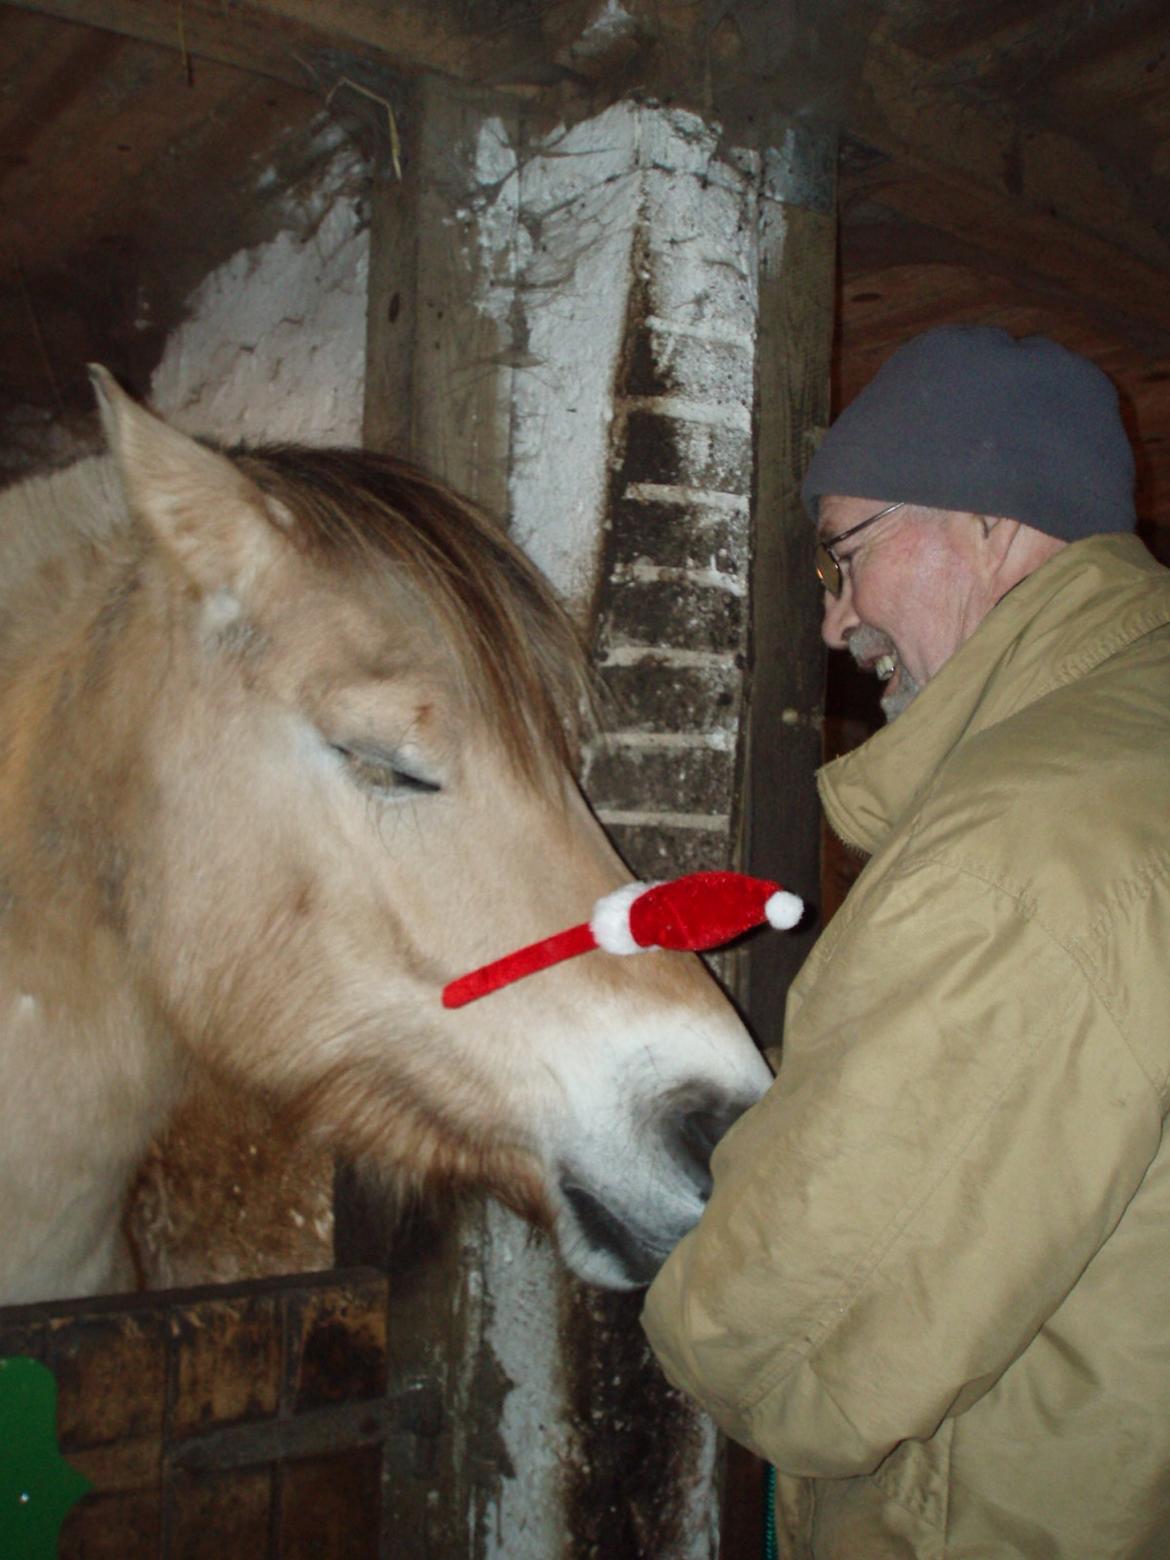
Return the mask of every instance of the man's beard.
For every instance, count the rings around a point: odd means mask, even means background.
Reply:
[[[884,633],[867,625],[861,625],[850,634],[847,647],[857,663],[865,669],[873,670],[890,689],[881,698],[881,707],[888,723],[904,711],[921,690],[900,659],[893,641]]]

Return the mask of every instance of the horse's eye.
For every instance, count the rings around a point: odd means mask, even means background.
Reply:
[[[439,793],[442,789],[439,783],[413,773],[395,768],[391,770],[395,788],[427,794]]]
[[[361,747],[332,744],[334,749],[345,761],[353,779],[364,788],[384,793],[397,793],[432,794],[441,791],[440,784],[414,771],[401,767],[401,760],[392,754]]]

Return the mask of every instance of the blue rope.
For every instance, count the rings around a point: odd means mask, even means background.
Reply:
[[[779,1560],[776,1520],[777,1474],[775,1466],[769,1465],[765,1472],[763,1515],[762,1552],[763,1560]]]

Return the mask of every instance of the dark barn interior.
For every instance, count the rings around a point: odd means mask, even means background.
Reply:
[[[146,380],[159,342],[195,281],[266,222],[250,173],[271,165],[273,190],[312,173],[311,123],[328,109],[377,152],[387,137],[384,109],[356,89],[379,75],[389,88],[426,71],[549,102],[551,112],[633,88],[679,102],[710,100],[731,125],[778,110],[839,130],[839,264],[833,401],[842,406],[905,336],[944,319],[991,320],[1019,333],[1042,328],[1099,361],[1123,391],[1140,463],[1140,507],[1154,537],[1167,524],[1170,316],[1166,283],[1170,121],[1170,23],[1157,0],[964,4],[801,5],[794,0],[646,6],[634,38],[598,64],[573,58],[571,42],[591,10],[587,3],[413,4],[138,4],[131,0],[63,0],[3,7],[3,415],[8,426],[89,410],[82,363],[100,353],[132,384]]]
[[[85,364],[99,360],[141,397],[199,282],[231,256],[313,216],[306,204],[290,217],[288,192],[310,187],[341,140],[355,149],[368,173],[368,221],[377,227],[379,191],[422,180],[421,104],[471,101],[540,128],[583,120],[618,100],[662,104],[700,115],[730,145],[766,149],[793,127],[810,138],[817,230],[796,270],[793,337],[814,344],[786,376],[794,398],[779,432],[759,391],[755,503],[768,496],[767,449],[800,450],[909,335],[950,320],[1048,334],[1096,361],[1117,384],[1136,456],[1143,537],[1170,564],[1170,7],[1157,0],[497,0],[3,0],[0,13],[0,478],[92,448],[97,434]],[[62,1443],[105,1496],[100,1520],[79,1511],[61,1553],[82,1556],[498,1555],[467,1516],[504,1462],[490,1420],[504,1393],[479,1363],[467,1373],[479,1418],[453,1451],[431,1365],[467,1318],[434,1295],[467,1283],[467,1247],[423,1223],[390,1260],[364,1197],[339,1176],[337,1261],[362,1271],[181,1297],[0,1314],[0,1351],[51,1359],[63,1391]],[[650,1433],[572,1470],[577,1527],[562,1551],[571,1556],[704,1554],[671,1511],[672,1450]],[[774,697],[807,709],[802,746],[782,759],[798,776],[789,829],[817,834],[812,767],[859,742],[880,721],[872,679],[819,658],[815,595],[805,594],[784,624],[756,621],[757,644],[791,631],[800,668]],[[637,1308],[563,1299],[561,1328],[578,1363],[566,1395],[578,1419],[665,1414],[633,1335]],[[762,1466],[734,1449],[723,1463],[720,1554],[727,1560],[758,1554]],[[751,1016],[780,997],[807,940],[766,969],[729,962],[721,972]],[[815,864],[825,914],[838,905],[857,867],[826,839]],[[118,1381],[134,1381],[118,1424],[91,1405]],[[227,1381],[210,1386],[209,1338],[227,1362]],[[609,1377],[636,1382],[628,1411]],[[619,840],[634,865],[643,839]],[[747,774],[742,794],[770,783]]]
[[[833,407],[842,407],[902,339],[943,320],[989,321],[1019,334],[1042,330],[1098,362],[1120,388],[1139,464],[1139,508],[1154,552],[1170,557],[1170,235],[1170,22],[1157,0],[948,3],[802,4],[797,0],[632,6],[638,26],[607,54],[581,59],[572,49],[592,10],[585,0],[486,5],[175,4],[38,3],[5,4],[0,51],[4,82],[1,412],[5,433],[0,459],[10,471],[44,454],[48,425],[91,416],[84,363],[100,356],[132,387],[143,387],[191,288],[218,262],[277,223],[254,187],[257,170],[272,168],[271,196],[311,175],[322,154],[312,128],[329,112],[377,159],[393,154],[379,84],[390,103],[408,80],[433,72],[570,114],[626,90],[712,107],[732,127],[782,112],[839,135]],[[846,675],[829,700],[847,716],[868,700]]]

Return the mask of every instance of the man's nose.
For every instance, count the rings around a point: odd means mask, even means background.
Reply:
[[[824,595],[822,637],[829,648],[846,649],[848,633],[860,623],[853,609],[849,582],[844,582],[841,596],[835,597],[826,591]]]

